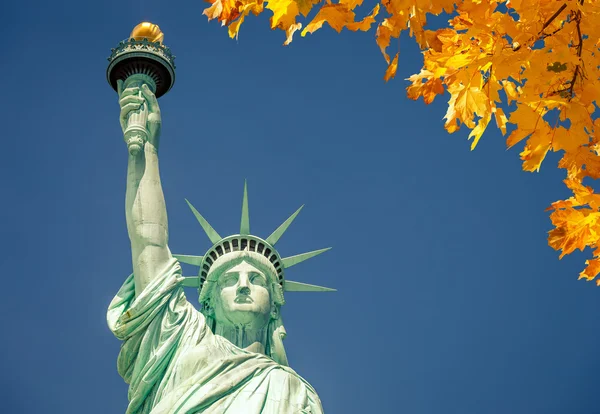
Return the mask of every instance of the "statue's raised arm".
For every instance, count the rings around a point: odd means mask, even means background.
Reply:
[[[136,295],[152,280],[172,257],[168,247],[168,225],[166,209],[159,171],[158,152],[161,128],[161,114],[157,99],[146,83],[140,85],[124,88],[124,81],[118,80],[119,103],[121,108],[120,121],[129,150],[126,197],[126,215],[127,227],[131,245]],[[128,118],[142,111],[147,112],[146,138],[142,131],[128,131]]]

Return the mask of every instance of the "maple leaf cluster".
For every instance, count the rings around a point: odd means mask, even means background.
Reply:
[[[392,39],[397,39],[405,29],[423,50],[424,62],[421,72],[408,77],[407,97],[416,100],[422,97],[427,104],[446,92],[450,94],[444,127],[451,134],[463,126],[470,130],[471,150],[475,147],[492,120],[506,138],[507,148],[525,142],[520,154],[523,170],[537,172],[549,151],[563,153],[558,166],[566,171],[565,184],[574,196],[552,203],[548,209],[554,227],[549,233],[548,244],[565,255],[590,246],[594,254],[580,274],[581,279],[594,280],[600,272],[600,195],[583,182],[600,178],[600,144],[598,140],[600,93],[600,0],[378,0],[374,8],[361,19],[356,18],[355,10],[364,0],[285,0],[208,0],[211,5],[203,13],[228,27],[230,37],[237,38],[242,23],[249,13],[260,14],[265,7],[273,13],[270,20],[271,28],[283,30],[286,35],[285,46],[291,42],[295,32],[303,28],[299,19],[307,18],[313,9],[318,10],[301,32],[302,36],[317,31],[326,23],[335,30],[367,31],[375,27],[376,42],[388,66],[384,76],[385,82],[395,77],[398,66],[398,53],[392,58],[387,54]],[[427,17],[431,16],[448,16],[448,26],[435,30],[427,30]]]

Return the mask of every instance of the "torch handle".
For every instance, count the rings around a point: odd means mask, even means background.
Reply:
[[[129,112],[126,128],[124,132],[124,139],[127,144],[129,153],[132,155],[138,154],[143,148],[149,134],[146,125],[147,125],[148,109],[145,101],[138,110]],[[124,88],[135,87],[140,87],[139,96],[143,97],[141,90],[142,85],[145,83],[142,76],[136,74],[128,77],[124,83]]]

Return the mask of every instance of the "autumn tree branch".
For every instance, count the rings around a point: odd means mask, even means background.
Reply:
[[[526,43],[532,45],[539,40],[540,40],[553,35],[562,29],[562,26],[551,33],[547,34],[543,33],[546,28],[554,21],[567,6],[565,2],[551,17],[546,20],[541,29],[536,36],[532,36]],[[513,51],[517,51],[521,48],[521,44],[515,42],[512,46]]]
[[[539,35],[550,25],[567,6],[567,5],[565,2],[549,19],[545,22],[542,28],[538,34]]]
[[[568,97],[570,101],[574,96],[574,89],[576,82],[579,78],[584,78],[583,70],[580,62],[575,67],[574,71],[573,76],[568,85],[568,87],[561,88],[550,95],[559,94],[563,97]],[[577,55],[581,63],[581,57],[583,49],[583,38],[580,25],[581,23],[582,15],[581,11],[577,10],[577,11],[572,12],[574,16],[573,20],[576,24],[578,42],[576,46]],[[580,0],[579,3],[582,4],[584,0]]]
[[[578,38],[579,41],[577,45],[577,54],[581,63],[581,58],[583,47],[583,40],[580,26],[582,13],[580,11],[576,11],[575,18],[577,30]],[[568,92],[571,99],[573,96],[573,89],[576,81],[579,75],[583,79],[583,73],[581,73],[582,69],[581,70],[581,65],[582,64],[578,63],[575,68],[573,77],[570,84]]]

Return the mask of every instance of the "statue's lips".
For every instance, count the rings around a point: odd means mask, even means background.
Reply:
[[[238,295],[234,300],[235,303],[242,304],[253,303],[253,301],[251,297],[246,295]]]

